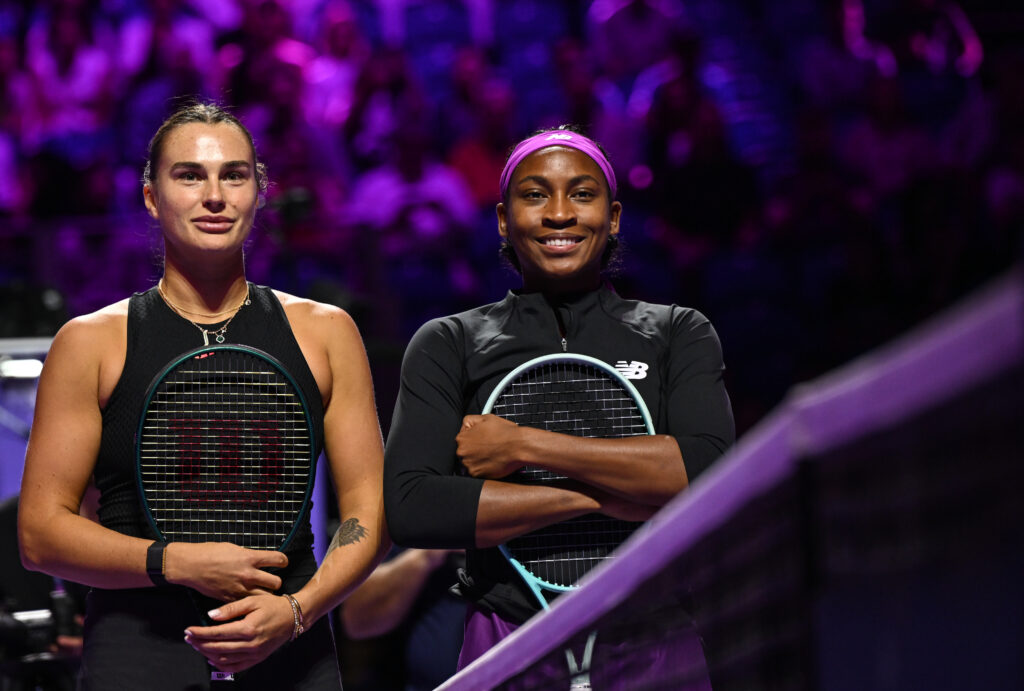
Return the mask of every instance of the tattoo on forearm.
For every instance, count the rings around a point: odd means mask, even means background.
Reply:
[[[327,553],[329,553],[339,546],[355,543],[367,536],[367,531],[359,522],[359,518],[350,518],[341,523],[334,536],[328,548]]]

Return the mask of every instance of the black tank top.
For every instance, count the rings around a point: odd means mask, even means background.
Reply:
[[[118,532],[137,537],[156,538],[141,509],[138,493],[134,440],[147,391],[154,379],[172,359],[203,344],[203,335],[197,327],[173,312],[154,288],[130,297],[127,324],[127,349],[124,369],[102,414],[102,436],[94,476],[100,495],[99,518],[102,525]],[[313,422],[317,458],[323,447],[323,407],[318,387],[293,334],[282,306],[270,289],[249,283],[251,304],[243,306],[235,315],[225,334],[225,342],[251,345],[276,357],[294,378],[305,396]],[[311,548],[312,536],[308,509],[301,526],[289,546],[288,553],[296,553]]]

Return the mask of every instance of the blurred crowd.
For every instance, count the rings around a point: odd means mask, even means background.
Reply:
[[[626,296],[695,306],[710,316],[722,337],[741,432],[774,405],[792,383],[814,376],[898,334],[1002,269],[1019,257],[1024,203],[1024,11],[1008,12],[960,7],[950,0],[568,0],[148,0],[0,0],[0,336],[48,335],[65,319],[146,288],[158,274],[153,230],[141,212],[140,178],[148,138],[181,97],[198,96],[231,105],[252,130],[272,181],[249,254],[249,274],[262,283],[350,307],[371,344],[394,364],[412,330],[428,318],[499,298],[516,278],[499,264],[494,217],[498,176],[509,144],[538,127],[577,122],[607,146],[622,182],[624,256],[616,286]]]

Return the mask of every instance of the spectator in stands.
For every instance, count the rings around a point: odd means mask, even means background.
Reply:
[[[1008,261],[1012,258],[1019,260],[1024,256],[1024,75],[1024,53],[1016,47],[994,71],[992,95],[997,127],[993,128],[993,135],[998,138],[993,148],[994,154],[984,175],[984,202],[993,234],[993,256]]]
[[[250,69],[261,77],[262,88],[242,109],[244,117],[261,144],[261,153],[276,172],[274,189],[268,195],[268,201],[306,199],[311,212],[322,199],[331,200],[341,196],[341,188],[344,184],[334,157],[321,146],[327,134],[312,122],[303,107],[306,102],[306,76],[314,56],[311,46],[293,39],[281,39],[268,49],[252,58]],[[293,214],[288,221],[299,220]]]
[[[36,124],[38,117],[36,96],[30,75],[25,71],[23,63],[23,40],[14,34],[0,33],[0,131],[19,138],[27,134],[27,128]]]
[[[495,78],[482,83],[474,114],[477,120],[477,127],[469,129],[454,138],[449,154],[449,162],[462,176],[472,192],[474,202],[480,209],[488,209],[499,200],[494,185],[485,183],[500,173],[506,153],[502,145],[509,140],[511,133],[511,121],[514,114],[515,96],[508,84],[501,79]]]
[[[400,688],[406,691],[432,691],[455,673],[462,642],[466,603],[449,591],[456,578],[456,569],[464,564],[463,552],[456,550],[432,550],[404,549],[395,547],[386,561],[378,567],[362,585],[349,595],[342,607],[341,620],[349,639],[362,639],[396,633],[402,656],[400,674],[395,675],[397,662],[392,655],[385,658],[389,669],[380,671],[381,675],[401,677]]]
[[[151,135],[170,112],[175,99],[185,95],[214,94],[224,78],[215,54],[215,28],[204,18],[188,11],[187,5],[169,0],[157,0],[148,4],[146,11],[136,11],[121,22],[115,66],[124,85],[125,96],[119,104],[117,117],[120,146],[118,161],[123,172],[117,179],[125,188],[119,196],[123,200],[137,203],[137,152],[144,150]]]
[[[0,169],[7,171],[0,181],[0,215],[19,216],[26,212],[31,198],[32,190],[31,178],[23,156],[22,142],[30,127],[37,121],[36,99],[31,79],[21,65],[21,41],[14,35],[0,34]]]
[[[385,322],[378,326],[391,330],[391,336],[405,339],[423,321],[442,312],[445,306],[464,305],[475,296],[477,281],[475,270],[466,258],[470,229],[474,227],[476,216],[470,191],[460,174],[430,153],[427,133],[422,123],[409,122],[397,129],[389,162],[365,172],[354,184],[347,216],[360,230],[364,251],[363,262],[379,264],[366,269],[377,272],[368,282],[381,297],[390,296],[401,310],[389,318],[381,314]]]
[[[429,115],[428,100],[417,81],[402,51],[394,48],[380,48],[364,63],[356,82],[352,108],[343,128],[344,144],[355,170],[364,171],[392,160],[392,147],[401,123],[421,121]]]
[[[193,94],[212,91],[218,87],[221,76],[218,69],[211,69],[216,63],[215,42],[218,30],[206,17],[191,11],[187,4],[170,0],[153,0],[124,18],[118,28],[118,51],[115,57],[115,65],[121,80],[130,83],[168,79],[180,89],[172,95]]]
[[[861,0],[843,0],[844,33],[848,47],[856,57],[874,62],[880,73],[888,77],[894,76],[902,69],[913,68],[914,63],[923,65],[934,73],[954,70],[962,76],[969,76],[977,72],[983,57],[982,45],[967,15],[955,0],[903,0],[891,3],[879,3],[880,7],[869,7],[872,3],[865,3]]]
[[[488,210],[499,201],[493,181],[499,175],[507,153],[507,142],[514,138],[516,97],[510,82],[498,75],[486,58],[484,51],[472,46],[460,51],[455,61],[453,78],[454,94],[450,102],[443,106],[441,119],[447,135],[449,163],[460,172],[472,191],[474,201],[480,209]]]
[[[675,32],[687,22],[684,4],[678,0],[595,0],[588,9],[585,21],[589,47],[597,61],[601,72],[614,83],[623,84],[629,89],[639,73],[669,56]]]
[[[872,62],[882,77],[900,79],[903,89],[903,101],[920,121],[942,125],[949,119],[964,96],[967,79],[978,71],[983,59],[983,47],[966,13],[955,0],[900,0],[896,2],[864,3],[860,0],[843,0],[844,34],[848,48],[858,58]]]
[[[234,103],[240,107],[259,101],[263,95],[265,87],[264,76],[260,71],[262,56],[273,49],[281,41],[294,38],[293,18],[282,0],[255,0],[243,3],[242,24],[237,31],[221,34],[222,47],[219,52],[220,58],[229,71],[226,81]],[[302,102],[296,102],[293,107],[299,108]]]
[[[335,0],[325,6],[314,45],[319,50],[305,75],[307,82],[305,110],[311,122],[327,129],[340,128],[348,118],[352,108],[356,80],[370,53],[369,43],[363,35],[356,20],[355,11],[346,0]]]
[[[741,224],[747,220],[756,208],[757,182],[753,171],[732,152],[722,116],[716,104],[704,94],[691,61],[680,55],[666,80],[654,90],[650,109],[645,113],[650,142],[647,157],[653,178],[651,200],[655,211],[668,225],[660,240],[671,251],[677,267],[681,269],[697,264],[711,253],[729,245]]]
[[[840,158],[849,169],[864,177],[868,184],[868,189],[876,205],[891,199],[905,189],[933,163],[933,146],[925,129],[911,118],[905,107],[900,81],[877,76],[869,82],[864,112],[847,127],[838,144]]]
[[[91,14],[87,5],[71,2],[57,2],[37,14],[29,28],[26,40],[26,66],[32,77],[39,106],[37,123],[27,134],[26,143],[34,157],[35,174],[48,183],[38,188],[33,210],[40,215],[96,213],[106,211],[112,199],[111,145],[113,141],[112,114],[119,95],[113,89],[115,75],[111,60],[96,34],[107,26]]]
[[[116,93],[112,91],[114,70],[107,53],[94,33],[105,24],[96,20],[85,4],[58,1],[36,16],[29,28],[26,40],[26,65],[34,81],[40,102],[41,136],[46,139],[68,138],[91,135],[101,130],[109,120]]]
[[[594,135],[601,140],[622,170],[629,171],[644,160],[647,139],[642,112],[630,111],[636,88],[645,89],[639,77],[653,66],[671,58],[677,35],[686,27],[685,8],[679,0],[597,0],[589,6],[586,17],[586,51],[596,67],[593,94],[600,106],[591,122]],[[629,176],[625,176],[624,183],[630,182]]]

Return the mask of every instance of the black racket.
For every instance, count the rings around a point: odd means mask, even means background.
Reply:
[[[279,361],[263,351],[242,345],[204,346],[177,357],[164,368],[149,387],[136,436],[137,479],[143,510],[160,540],[168,542],[230,542],[249,549],[284,550],[295,535],[309,503],[315,474],[315,444],[312,423],[303,393]],[[197,604],[203,624],[209,624],[204,608]],[[228,679],[230,675],[214,671],[212,679]]]

